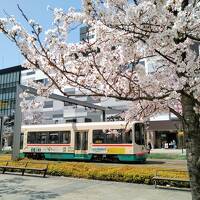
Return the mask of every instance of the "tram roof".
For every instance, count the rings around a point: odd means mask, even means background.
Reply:
[[[39,130],[56,129],[61,129],[65,128],[72,129],[78,129],[97,128],[101,128],[101,127],[105,129],[106,128],[113,128],[110,126],[123,126],[123,127],[127,125],[130,126],[130,124],[137,123],[141,123],[141,121],[128,122],[124,121],[115,121],[113,122],[94,122],[78,123],[74,123],[56,124],[47,124],[37,125],[39,124],[31,125],[22,125],[21,129],[24,130]]]

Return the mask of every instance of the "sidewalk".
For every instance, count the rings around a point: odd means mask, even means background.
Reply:
[[[61,177],[52,177],[50,176],[46,178],[37,177],[29,176],[18,176],[5,174],[0,176],[0,200],[10,200],[8,199],[17,200],[81,200],[131,200],[129,199],[138,200],[191,200],[191,192],[173,190],[161,189],[155,189],[153,185],[145,185],[141,184],[125,183],[104,181],[90,180],[73,178]]]

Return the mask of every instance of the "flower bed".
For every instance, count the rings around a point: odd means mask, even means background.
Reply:
[[[62,162],[51,161],[49,164],[47,174],[54,176],[60,176],[73,177],[91,179],[110,181],[127,182],[132,183],[149,184],[153,184],[153,178],[155,174],[156,171],[162,169],[166,169],[164,168],[157,168],[159,167],[154,168],[145,166],[138,165],[140,166],[118,166],[116,165],[112,166],[98,165],[93,163],[73,162]],[[188,178],[188,177],[187,173],[181,172],[174,172],[173,169],[172,170],[164,172],[162,172],[161,176],[165,177],[178,178]],[[17,162],[21,162],[28,161],[28,159],[24,159],[24,160],[13,162],[13,165],[16,165]],[[37,161],[29,160],[32,162],[41,162],[41,161]],[[0,159],[0,165],[2,161]],[[32,173],[31,170],[30,173]]]
[[[93,179],[111,181],[128,182],[132,183],[153,184],[153,180],[152,179],[155,174],[156,170],[159,170],[160,168],[143,167],[139,166],[134,167],[126,166],[121,167],[115,166],[111,167],[105,166],[98,166],[93,164],[83,163],[52,163],[51,165],[50,163],[48,170],[48,174],[52,175],[61,176],[68,176],[82,178]],[[186,178],[188,177],[187,173],[179,172],[173,172],[173,168],[172,171],[165,172],[164,171],[162,175],[165,177],[178,178]]]

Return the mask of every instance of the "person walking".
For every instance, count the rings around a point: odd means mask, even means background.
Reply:
[[[152,146],[150,142],[148,142],[148,148],[149,152],[148,152],[149,154],[152,148]]]

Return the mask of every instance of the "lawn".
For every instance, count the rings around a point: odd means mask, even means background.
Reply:
[[[148,155],[148,158],[153,159],[166,159],[181,160],[186,160],[186,155],[182,154],[184,155],[179,154],[165,153],[152,153]]]

